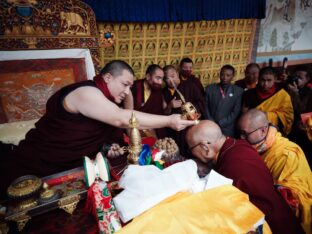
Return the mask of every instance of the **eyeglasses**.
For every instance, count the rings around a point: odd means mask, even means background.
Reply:
[[[240,134],[241,138],[245,139],[249,139],[247,138],[253,133],[263,128],[269,127],[269,125],[264,125],[266,126],[262,126],[250,132],[247,132],[243,130],[239,132],[241,133]]]
[[[189,151],[191,151],[198,146],[199,146],[204,150],[206,151],[209,150],[207,146],[208,144],[212,144],[210,143],[212,142],[206,141],[207,142],[204,141],[200,142],[191,147],[189,147]]]

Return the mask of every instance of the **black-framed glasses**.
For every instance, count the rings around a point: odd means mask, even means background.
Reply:
[[[253,133],[263,128],[268,127],[270,126],[268,125],[264,125],[266,126],[262,126],[258,128],[257,128],[254,130],[250,132],[243,131],[245,130],[240,131],[240,137],[244,139],[248,139],[249,136]]]
[[[193,146],[189,147],[189,151],[191,151],[198,146],[200,146],[202,149],[207,151],[208,149],[209,148],[205,145],[210,144],[212,143],[208,141],[203,141],[201,142],[200,142],[196,144]]]

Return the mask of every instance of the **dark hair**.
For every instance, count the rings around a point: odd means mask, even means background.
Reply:
[[[187,58],[183,58],[180,62],[180,67],[182,67],[183,63],[192,63],[193,64],[192,58],[191,60],[189,57],[185,57]]]
[[[174,67],[176,66],[170,65],[166,65],[163,69],[164,73],[171,69],[172,69],[176,71],[178,70]]]
[[[260,66],[256,63],[249,63],[246,67],[245,71],[246,69],[246,71],[251,68],[254,67],[258,68],[260,71]]]
[[[149,65],[146,71],[146,75],[147,74],[153,75],[157,69],[164,70],[157,64],[152,64],[150,65]]]
[[[310,80],[311,76],[311,71],[308,66],[302,65],[300,65],[296,67],[294,71],[294,73],[301,71],[306,72],[307,74],[307,76]]]
[[[105,75],[105,74],[109,73],[113,76],[120,76],[124,70],[126,70],[134,76],[134,72],[130,65],[125,62],[121,60],[113,60],[105,65],[103,69],[102,69],[100,73],[101,75]]]
[[[227,64],[223,66],[222,67],[220,71],[227,69],[225,70],[230,70],[234,73],[232,74],[235,74],[235,69],[232,65],[228,64]]]
[[[271,75],[275,76],[276,74],[275,70],[271,67],[265,67],[261,69],[260,68],[259,77],[259,78],[263,77],[265,75]]]

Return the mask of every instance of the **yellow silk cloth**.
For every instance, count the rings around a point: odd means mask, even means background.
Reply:
[[[294,194],[298,196],[299,202],[299,215],[301,218],[301,223],[306,232],[307,233],[311,233],[311,218],[312,192],[312,174],[306,158],[302,150],[294,143],[290,141],[286,138],[281,136],[282,133],[276,132],[275,141],[271,147],[262,155],[266,165],[270,171],[274,181],[274,183],[279,184],[291,189]]]
[[[286,136],[290,133],[292,125],[293,125],[294,117],[294,112],[290,96],[288,94],[284,89],[282,89],[256,107],[256,109],[260,110],[267,113],[268,118],[271,123],[277,126],[279,121],[282,123],[283,127],[283,132]]]
[[[131,233],[135,234],[146,233],[166,233],[170,234],[174,233],[185,234],[194,233],[198,234],[217,233],[246,233],[254,228],[252,226],[264,217],[263,213],[248,200],[248,195],[242,192],[233,186],[226,185],[194,194],[186,193],[179,193],[167,199],[136,218],[130,223],[121,229],[117,234],[127,234]],[[268,226],[264,225],[264,230],[271,234],[271,232]]]

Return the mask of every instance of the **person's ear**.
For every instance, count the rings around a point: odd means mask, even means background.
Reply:
[[[106,83],[107,83],[113,78],[111,74],[110,73],[106,73],[106,74],[102,76],[105,82]]]
[[[151,76],[150,74],[146,74],[146,80],[150,80]]]

